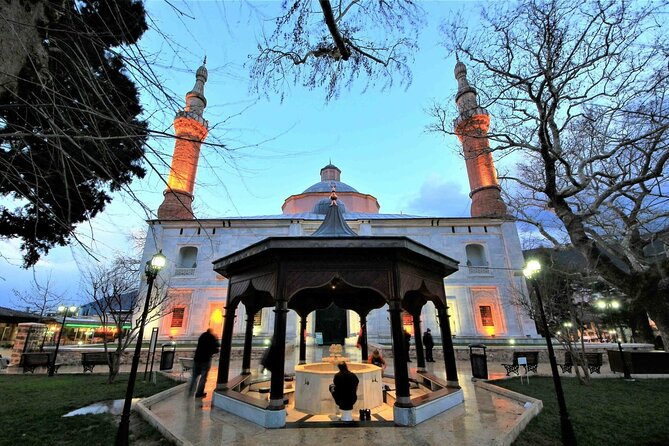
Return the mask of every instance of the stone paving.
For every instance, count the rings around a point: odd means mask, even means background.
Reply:
[[[458,361],[459,380],[464,392],[465,402],[462,406],[448,411],[414,427],[377,426],[368,422],[365,426],[347,427],[288,428],[273,430],[265,429],[241,418],[212,407],[211,396],[215,386],[216,369],[212,367],[207,384],[207,396],[203,399],[188,398],[185,384],[162,400],[151,398],[143,403],[143,416],[178,443],[186,445],[241,445],[270,444],[274,446],[291,445],[317,445],[344,444],[348,446],[359,445],[398,445],[402,444],[421,445],[443,444],[464,445],[501,445],[510,444],[520,430],[541,407],[541,403],[526,397],[514,398],[474,384],[471,379],[471,370],[468,362]],[[428,363],[428,370],[445,379],[444,362]],[[504,377],[504,368],[498,364],[490,364],[489,374],[491,378]],[[241,361],[232,361],[230,375],[235,376],[241,372]],[[388,373],[393,370],[392,359],[388,359]],[[293,368],[292,360],[286,366],[287,372]],[[533,401],[532,408],[524,406],[528,401]]]
[[[211,406],[211,396],[214,390],[217,368],[212,366],[207,384],[207,397],[203,399],[188,397],[185,383],[164,393],[144,400],[140,411],[145,418],[178,444],[189,445],[242,445],[269,444],[273,446],[292,445],[326,445],[343,443],[348,446],[359,445],[397,445],[401,444],[422,445],[442,444],[465,445],[509,445],[524,426],[541,409],[541,402],[516,394],[501,392],[496,387],[485,384],[472,382],[469,361],[457,361],[459,381],[463,389],[465,401],[463,405],[439,415],[414,427],[378,427],[371,423],[358,427],[289,428],[274,430],[268,430]],[[505,372],[500,363],[488,362],[490,379],[505,377]],[[444,362],[439,361],[427,365],[428,370],[445,379]],[[81,373],[81,366],[62,366],[58,373]],[[241,360],[231,362],[230,377],[238,375],[241,370]],[[539,375],[550,376],[550,369],[548,363],[539,363]],[[181,375],[178,363],[171,375],[185,380],[189,374]],[[615,376],[604,366],[601,374],[593,377],[610,377]],[[292,370],[294,366],[294,356],[286,365],[286,371]],[[21,368],[11,367],[6,373],[21,373]],[[106,373],[106,367],[96,367],[95,373]],[[392,359],[387,359],[389,373],[393,370]],[[314,357],[311,348],[308,352],[308,363]],[[121,371],[129,371],[129,365],[123,365]],[[143,364],[139,371],[140,379],[144,371]],[[36,374],[45,374],[44,370],[37,369]]]

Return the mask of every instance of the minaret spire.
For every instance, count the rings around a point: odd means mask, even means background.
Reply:
[[[476,90],[468,83],[466,66],[458,60],[455,67],[455,77],[458,83],[458,91],[455,99],[460,116],[454,121],[455,132],[462,144],[470,185],[470,196],[472,200],[471,211],[471,217],[503,217],[507,215],[506,206],[501,198],[501,189],[499,185],[496,172],[487,137],[490,121],[489,113],[478,104]]]
[[[208,123],[203,116],[207,103],[204,93],[204,88],[208,75],[205,56],[203,63],[196,71],[196,80],[193,89],[186,94],[186,104],[185,109],[176,113],[174,124],[176,138],[174,153],[166,189],[164,193],[164,199],[158,210],[158,219],[194,219],[192,208],[193,194],[201,144],[206,139],[208,132]]]

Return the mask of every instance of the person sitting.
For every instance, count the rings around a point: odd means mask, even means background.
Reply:
[[[357,400],[357,389],[359,382],[358,377],[349,370],[345,362],[341,362],[338,364],[339,372],[334,377],[330,390],[334,398],[336,404],[342,412],[341,421],[353,421],[352,414],[353,407]]]
[[[386,368],[386,362],[380,353],[378,349],[375,349],[369,357],[368,359],[368,363],[373,364],[377,366],[382,368],[384,372]]]

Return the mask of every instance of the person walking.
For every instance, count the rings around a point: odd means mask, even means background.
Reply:
[[[430,328],[427,328],[424,334],[422,339],[425,350],[426,362],[434,362],[432,350],[433,352],[434,343]]]
[[[210,328],[203,333],[199,337],[194,357],[194,362],[189,390],[189,395],[193,395],[193,392],[197,386],[196,398],[202,398],[207,395],[204,391],[208,372],[210,371],[212,356],[219,352],[220,345],[215,336],[211,332]]]
[[[410,347],[411,335],[406,329],[404,330],[405,344],[407,362],[412,362],[410,358]]]
[[[349,371],[345,362],[338,363],[339,372],[333,377],[333,383],[330,387],[330,391],[334,398],[336,404],[342,412],[341,421],[353,421],[352,416],[352,409],[357,400],[357,389],[359,382],[358,378],[353,372]]]

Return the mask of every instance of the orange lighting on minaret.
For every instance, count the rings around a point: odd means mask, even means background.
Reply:
[[[470,186],[470,196],[472,200],[471,211],[471,217],[503,217],[507,215],[506,206],[501,198],[501,192],[487,136],[490,123],[490,118],[487,111],[478,105],[475,89],[470,86],[467,79],[467,72],[464,64],[458,60],[455,69],[455,76],[458,82],[458,92],[455,99],[459,112],[459,117],[454,121],[455,131],[462,144]]]
[[[176,141],[172,162],[166,189],[164,193],[164,200],[158,210],[158,219],[193,219],[192,205],[194,188],[201,144],[206,139],[208,132],[208,123],[202,116],[207,103],[204,94],[204,84],[206,83],[208,74],[204,64],[196,71],[196,83],[192,90],[186,94],[186,106],[184,110],[177,112],[174,122]]]

